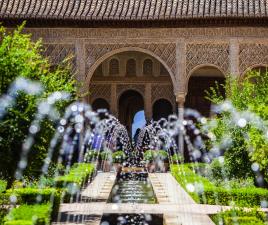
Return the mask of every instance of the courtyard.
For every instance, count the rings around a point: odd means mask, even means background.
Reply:
[[[3,0],[0,4],[0,196],[0,225],[212,225],[268,225],[268,15],[268,2],[259,0],[234,1],[204,0],[197,1],[165,0],[19,0]]]

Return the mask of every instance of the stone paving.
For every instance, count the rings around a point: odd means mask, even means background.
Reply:
[[[60,209],[58,221],[51,224],[54,225],[99,225],[101,220],[102,213],[96,213],[98,210],[98,206],[97,208],[95,204],[104,206],[108,199],[116,178],[115,173],[108,173],[98,172],[97,176],[94,179],[81,193],[81,202],[77,203],[73,203],[61,204]]]
[[[221,211],[222,207],[216,206],[217,207],[205,205],[207,206],[197,204],[194,201],[182,187],[181,187],[170,173],[150,173],[149,176],[155,193],[159,204],[163,210],[162,212],[164,215],[164,224],[167,225],[212,225],[214,224],[210,218],[207,214],[213,213]]]

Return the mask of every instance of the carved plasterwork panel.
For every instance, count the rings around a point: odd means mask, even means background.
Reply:
[[[145,95],[145,85],[137,84],[118,84],[116,87],[116,92],[117,100],[123,93],[124,92],[128,90],[134,90],[138,92],[143,96]]]
[[[154,102],[160,99],[164,99],[169,100],[172,104],[174,109],[175,105],[175,96],[173,92],[173,88],[172,84],[167,84],[163,85],[159,84],[154,84],[156,85],[152,85],[151,93],[152,103],[153,106]]]
[[[99,58],[112,51],[115,50],[122,48],[129,47],[136,47],[148,50],[156,55],[164,61],[174,74],[175,73],[176,67],[176,44],[174,43],[143,43],[139,44],[87,44],[86,47],[86,63],[87,61],[86,69],[89,70],[89,69]]]
[[[95,99],[99,98],[103,98],[104,99],[109,103],[111,102],[111,85],[107,84],[90,84],[89,87],[89,102],[92,103]]]
[[[225,74],[227,74],[229,69],[229,44],[227,43],[190,43],[192,44],[187,44],[186,53],[186,71],[188,76],[190,75],[189,73],[196,67],[199,65],[214,65],[221,69]]]
[[[57,65],[61,63],[64,59],[69,58],[72,66],[72,69],[75,70],[76,68],[75,48],[75,45],[71,44],[44,44],[44,48],[43,55],[49,58],[51,64],[53,65]]]
[[[268,45],[263,44],[247,43],[242,43],[244,44],[240,44],[239,48],[240,48],[239,60],[239,64],[240,72],[242,73],[246,71],[249,68],[255,65],[268,65]]]

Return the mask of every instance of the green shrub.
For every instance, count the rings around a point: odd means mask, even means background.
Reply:
[[[7,181],[3,180],[0,180],[0,193],[4,192],[6,189],[7,185]]]
[[[224,166],[224,162],[222,162],[217,158],[215,158],[210,165],[211,173],[212,178],[215,180],[224,180],[226,177],[226,172]]]
[[[206,178],[203,177],[195,173],[191,170],[187,164],[182,165],[175,165],[171,166],[171,171],[176,180],[180,183],[185,190],[189,193],[196,202],[203,204],[210,204],[215,205],[213,204],[224,205],[229,205],[233,202],[238,206],[252,207],[253,206],[260,206],[262,200],[267,200],[268,194],[268,190],[266,189],[253,187],[241,188],[233,188],[229,189],[222,187],[218,187],[216,186]],[[187,188],[187,184],[192,184],[195,188],[195,192],[190,192]]]
[[[108,161],[112,160],[112,152],[107,150],[106,151],[102,151],[100,154],[101,161],[102,160],[108,160]]]
[[[49,204],[43,204],[39,205],[21,205],[17,208],[13,208],[10,212],[5,218],[5,222],[4,225],[13,225],[17,224],[24,225],[28,224],[35,225],[48,225],[50,224],[51,216],[50,218],[51,212],[51,205]]]
[[[56,177],[55,180],[57,187],[65,187],[69,185],[77,185],[78,187],[82,187],[83,184],[89,179],[91,175],[93,175],[94,170],[94,166],[92,164],[86,163],[77,163],[79,164],[74,164],[71,168],[68,174],[61,176]]]
[[[240,225],[262,225],[266,224],[264,222],[266,217],[265,213],[261,211],[256,209],[250,210],[246,210],[234,208],[223,212],[221,212],[215,215],[211,216],[212,220],[214,221],[216,225],[219,225],[223,223],[225,225],[233,225],[234,223],[235,222]]]
[[[3,208],[0,207],[0,224],[2,225],[4,221],[4,217],[7,215],[8,211],[7,209]],[[1,201],[0,203],[1,205]]]
[[[183,162],[184,159],[182,155],[178,153],[179,154],[175,154],[171,157],[172,163],[177,164],[178,164],[182,162]]]
[[[168,162],[169,156],[167,152],[163,150],[159,150],[157,151],[156,152],[156,159],[159,160],[166,162]]]
[[[94,150],[88,150],[85,155],[84,158],[84,162],[88,162],[87,163],[97,160],[99,155],[99,152]]]
[[[13,221],[7,221],[3,224],[6,225],[32,225],[37,224],[33,222],[35,221],[25,220],[15,220]]]
[[[237,111],[242,113],[241,118],[247,114],[247,123],[245,127],[239,127],[234,121],[234,116],[228,111],[223,110],[220,114],[217,115],[205,126],[206,132],[213,134],[214,138],[210,140],[207,148],[209,149],[213,146],[219,146],[224,151],[225,163],[225,167],[227,172],[228,178],[241,178],[254,177],[255,174],[252,172],[251,167],[252,163],[257,163],[259,166],[259,172],[267,177],[268,177],[267,169],[268,165],[268,143],[265,131],[259,124],[267,124],[268,118],[268,100],[267,96],[268,90],[268,72],[256,71],[252,70],[241,79],[237,77],[229,76],[226,81],[224,87],[227,99]],[[212,88],[210,92],[208,92],[208,99],[214,104],[222,104],[225,98],[226,97],[216,90]],[[248,115],[248,113],[252,113],[260,118],[255,119],[252,115],[250,120]],[[229,142],[226,146],[226,140]],[[244,111],[248,112],[243,115]]]
[[[20,204],[28,204],[30,205],[38,203],[52,203],[50,199],[53,199],[53,216],[57,215],[59,208],[60,204],[60,200],[61,194],[57,189],[53,188],[46,188],[42,189],[32,188],[18,188],[20,189],[9,190],[8,189],[7,194],[11,195],[15,195],[17,198],[17,203]]]
[[[44,92],[40,95],[36,97],[31,96],[21,93],[18,97],[15,107],[11,108],[0,123],[0,173],[10,184],[14,181],[14,176],[21,154],[21,147],[27,136],[29,131],[30,124],[33,120],[37,110],[37,102],[42,100],[55,91],[64,91],[71,94],[70,101],[57,104],[59,112],[63,113],[66,106],[75,99],[76,85],[75,77],[71,75],[70,60],[59,64],[56,68],[52,69],[48,59],[44,57],[42,53],[44,49],[40,41],[36,42],[32,42],[31,35],[23,33],[23,27],[9,31],[0,26],[0,74],[1,78],[0,87],[0,95],[5,94],[8,88],[15,79],[19,76],[32,80],[40,81],[44,88]],[[41,173],[41,169],[49,148],[50,142],[55,132],[55,123],[48,119],[42,122],[39,132],[35,136],[34,144],[28,156],[28,162],[27,167],[24,172],[25,175],[37,178]],[[54,160],[56,161],[58,152],[56,147]]]
[[[113,163],[123,163],[125,161],[126,157],[125,153],[122,151],[117,151],[112,154]]]
[[[144,153],[143,157],[144,161],[147,161],[145,162],[150,163],[154,161],[156,157],[156,151],[154,150],[148,150]]]

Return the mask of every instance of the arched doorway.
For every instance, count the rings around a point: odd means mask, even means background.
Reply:
[[[211,103],[207,98],[207,93],[205,93],[211,89],[209,88],[215,88],[220,90],[218,91],[224,95],[225,95],[224,89],[222,85],[225,83],[225,79],[224,75],[220,70],[215,67],[211,66],[204,66],[194,71],[191,75],[189,79],[187,96],[186,97],[185,108],[188,108],[193,109],[197,111],[202,115],[208,118],[211,114]]]
[[[146,121],[145,117],[144,110],[140,110],[142,111],[138,111],[134,116],[132,126],[132,130],[131,128],[132,134],[132,139],[133,137],[136,143],[135,135],[137,136],[139,132],[139,130],[145,126],[146,125]]]
[[[251,70],[255,72],[257,72],[261,74],[264,74],[268,72],[268,67],[264,66],[256,66],[251,69]]]
[[[109,104],[106,100],[102,98],[97,98],[99,99],[95,99],[92,104],[92,107],[94,111],[97,111],[99,109],[107,109],[109,112]]]
[[[249,78],[249,80],[253,83],[257,83],[259,79],[257,79],[256,75],[258,75],[262,76],[268,72],[268,67],[267,67],[263,65],[259,66],[254,66],[250,68],[241,76],[241,80],[246,79],[244,78]]]
[[[132,126],[135,114],[140,111],[143,110],[144,110],[144,101],[142,96],[139,92],[132,90],[127,90],[121,95],[118,102],[119,120],[122,124],[126,126],[127,130],[128,130],[130,135],[132,134]]]
[[[153,103],[160,99],[166,99],[171,103],[172,107],[171,113],[176,107],[176,101],[173,88],[174,80],[174,76],[170,68],[158,57],[137,49],[138,50],[119,50],[114,54],[109,53],[107,58],[103,58],[102,63],[96,62],[98,65],[93,72],[90,80],[88,101],[92,104],[92,101],[99,98],[106,99],[109,104],[110,112],[120,120],[122,124],[126,125],[130,135],[132,132],[132,124],[135,113],[144,110],[146,120],[150,120],[153,119]],[[162,112],[161,105],[157,107],[158,103],[155,107],[155,115],[157,114],[166,117],[167,112]],[[168,109],[170,109],[170,105],[168,103]],[[157,110],[161,111],[158,114]],[[91,77],[91,71],[89,75]]]
[[[169,100],[163,99],[158,99],[153,105],[153,120],[156,121],[160,120],[161,118],[165,118],[167,119],[169,115],[173,114],[172,105]]]

